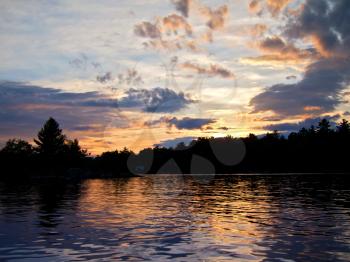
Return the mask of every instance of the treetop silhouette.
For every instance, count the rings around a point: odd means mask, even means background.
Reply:
[[[59,154],[63,152],[66,138],[59,126],[58,122],[54,119],[51,116],[46,122],[38,134],[38,139],[34,139],[34,141],[37,145],[37,150],[40,154],[51,157]]]

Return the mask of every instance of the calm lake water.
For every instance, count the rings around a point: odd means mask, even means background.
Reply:
[[[96,179],[86,180],[79,183],[51,183],[38,182],[24,185],[0,183],[0,261],[84,261],[88,260],[105,261],[118,260],[137,261],[141,260],[162,261],[350,261],[350,180],[344,176],[327,175],[229,176],[156,175],[126,179]]]

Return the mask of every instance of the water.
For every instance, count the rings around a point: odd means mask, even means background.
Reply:
[[[94,179],[71,183],[57,182],[53,183],[43,182],[20,184],[0,183],[0,261],[84,261],[88,260],[105,261],[118,260],[137,261],[141,260],[160,261],[312,261],[350,261],[350,180],[343,176],[328,175],[300,176],[185,176],[163,175],[123,179],[114,179],[106,180]]]

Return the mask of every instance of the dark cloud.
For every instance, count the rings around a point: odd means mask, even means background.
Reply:
[[[145,125],[148,126],[156,126],[160,124],[165,124],[170,127],[174,126],[178,129],[186,129],[190,130],[195,129],[200,129],[205,126],[209,124],[215,123],[215,119],[205,118],[194,118],[186,117],[179,119],[181,118],[173,117],[162,117],[161,119],[146,122]]]
[[[282,132],[294,132],[299,131],[301,128],[306,127],[304,128],[309,128],[312,126],[317,126],[319,122],[323,119],[327,119],[331,124],[334,128],[336,126],[336,122],[340,117],[340,115],[335,115],[331,116],[327,116],[314,118],[308,118],[300,122],[296,123],[291,123],[289,122],[276,124],[264,126],[263,129],[270,131],[272,131],[276,130]]]
[[[350,53],[350,23],[348,22],[350,19],[350,1],[346,0],[339,0],[335,1],[325,0],[308,0],[304,5],[300,16],[291,19],[286,30],[286,35],[293,39],[307,38],[312,39],[316,47],[326,56],[349,57]]]
[[[16,82],[2,81],[0,84],[0,103],[2,108],[10,106],[30,105],[34,104],[39,105],[75,105],[80,104],[85,101],[92,99],[98,99],[102,97],[96,92],[87,92],[81,93],[65,92],[59,89],[51,88],[46,88],[26,83]]]
[[[196,102],[187,96],[182,92],[178,93],[170,89],[157,87],[150,90],[146,89],[136,89],[132,88],[126,91],[125,96],[118,101],[119,107],[141,107],[143,111],[148,112],[173,112],[178,111],[186,107],[190,104]]]
[[[177,11],[179,11],[184,17],[188,17],[189,16],[190,0],[172,0],[172,2],[174,5]]]
[[[279,115],[301,115],[307,113],[315,113],[319,114],[331,111],[343,101],[341,92],[346,86],[350,79],[350,60],[326,59],[327,60],[322,60],[310,65],[307,69],[303,79],[301,81],[294,84],[278,84],[268,88],[263,92],[254,97],[250,102],[250,105],[254,107],[254,112],[272,111]]]
[[[295,80],[297,77],[294,75],[290,75],[285,78],[288,80]]]
[[[131,89],[127,90],[122,98],[118,99],[113,99],[97,92],[86,92],[80,93],[66,92],[59,89],[42,87],[26,83],[2,81],[0,85],[0,137],[21,136],[25,138],[33,137],[44,121],[51,117],[56,118],[62,125],[65,129],[73,131],[84,131],[102,129],[107,125],[111,125],[112,122],[114,127],[124,127],[128,126],[127,119],[122,118],[115,110],[116,108],[138,110],[146,112],[171,112],[178,111],[194,101],[188,98],[182,93],[177,93],[169,89],[159,88],[155,88],[150,90],[140,89],[142,90]]]
[[[2,81],[0,85],[0,137],[8,137],[19,136],[25,138],[30,138],[34,136],[45,120],[52,116],[58,120],[66,130],[76,131],[89,130],[88,126],[101,129],[113,119],[115,126],[124,127],[127,123],[112,112],[110,108],[88,107],[84,107],[84,103],[88,101],[100,99],[102,96],[95,92],[76,93],[66,92],[58,89],[50,88],[46,88],[29,84],[14,82],[8,82]]]
[[[342,92],[350,82],[350,31],[350,1],[344,0],[335,1],[319,0],[310,0],[305,3],[300,15],[290,19],[290,23],[286,29],[285,33],[291,40],[312,39],[316,49],[323,57],[318,60],[307,67],[302,80],[294,84],[278,84],[270,87],[256,96],[250,101],[250,105],[254,107],[254,112],[272,111],[279,115],[289,115],[318,114],[332,111],[340,104],[344,102]]]
[[[113,78],[112,79],[112,74],[113,73],[109,72],[104,73],[106,74],[98,75],[96,78],[97,81],[101,83],[106,83],[112,80]]]
[[[275,36],[276,37],[270,37],[265,39],[260,43],[260,47],[264,49],[271,50],[275,50],[279,51],[283,49],[286,46],[284,41],[280,38]]]
[[[142,37],[149,38],[160,38],[161,34],[161,33],[157,25],[146,21],[143,22],[134,26],[134,31],[135,35]]]
[[[178,93],[170,89],[157,87],[152,89],[140,89],[130,88],[124,92],[124,96],[119,99],[114,99],[106,97],[101,96],[97,96],[94,98],[84,100],[79,102],[79,105],[89,107],[105,107],[127,109],[127,108],[139,110],[152,113],[175,112],[185,108],[190,104],[196,102],[187,96],[182,92]]]

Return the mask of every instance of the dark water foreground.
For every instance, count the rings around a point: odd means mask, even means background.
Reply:
[[[160,261],[246,261],[350,261],[350,179],[343,175],[253,176],[190,176],[159,175],[154,176],[104,180],[87,180],[74,184],[65,182],[37,182],[24,185],[0,183],[0,261],[65,261],[72,260],[81,261],[92,260],[101,261],[122,260],[137,261],[141,260]]]

